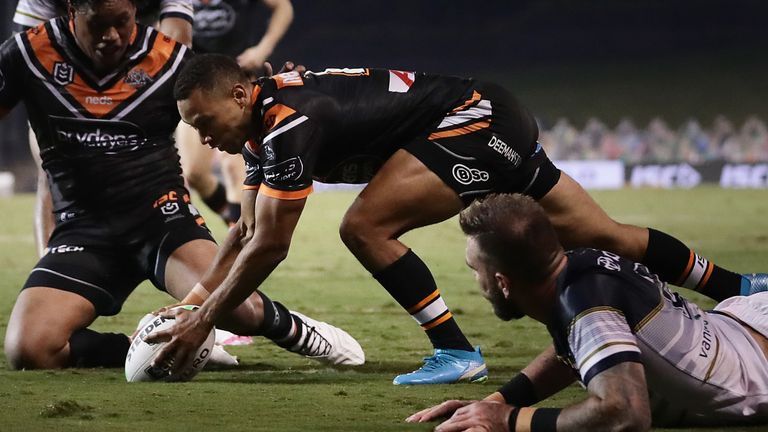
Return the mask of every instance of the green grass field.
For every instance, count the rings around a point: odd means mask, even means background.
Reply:
[[[419,327],[387,295],[344,248],[337,235],[338,222],[355,194],[347,192],[313,194],[304,213],[289,257],[263,287],[266,293],[290,307],[343,327],[360,341],[367,353],[367,365],[354,370],[335,371],[283,351],[260,339],[255,345],[229,349],[242,360],[236,369],[202,372],[192,383],[125,384],[123,370],[8,371],[4,357],[0,357],[0,431],[331,431],[431,430],[434,425],[407,425],[402,420],[412,412],[448,398],[482,398],[524,366],[549,341],[544,327],[528,319],[506,324],[496,319],[478,292],[464,263],[464,240],[455,219],[408,235],[404,239],[431,267],[448,304],[471,341],[482,346],[491,374],[485,385],[397,387],[390,383],[395,374],[415,369],[431,348]],[[768,270],[768,191],[725,191],[711,187],[691,190],[629,190],[594,193],[597,200],[619,221],[660,228],[674,234],[717,263],[737,271]],[[19,289],[36,260],[32,234],[32,196],[0,200],[0,335],[4,335],[9,314]],[[131,332],[141,315],[172,300],[145,282],[134,293],[119,316],[99,319],[93,327],[101,330]],[[579,400],[585,392],[575,386],[541,405],[562,406]],[[207,218],[219,239],[225,230],[215,218]],[[709,308],[713,303],[685,290],[688,297]],[[765,430],[760,427],[732,430]]]

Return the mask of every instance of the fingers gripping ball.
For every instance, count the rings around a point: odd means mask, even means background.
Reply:
[[[125,374],[127,382],[160,381],[189,381],[202,370],[208,361],[215,341],[215,332],[213,328],[205,341],[198,349],[191,365],[178,374],[171,374],[170,365],[153,367],[152,362],[155,355],[165,346],[165,342],[150,344],[144,341],[146,337],[154,332],[165,330],[175,325],[175,319],[147,314],[140,322],[127,355],[125,365]],[[197,306],[178,306],[191,310],[197,309]],[[173,307],[170,311],[177,309]]]

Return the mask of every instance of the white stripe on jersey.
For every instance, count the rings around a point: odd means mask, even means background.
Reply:
[[[308,117],[302,116],[285,125],[280,127],[269,134],[263,139],[262,143],[265,143],[271,140],[285,132],[291,129],[308,120]]]
[[[31,59],[22,40],[22,33],[17,33],[14,37],[27,66],[32,72],[46,87],[55,98],[60,102],[77,118],[84,119],[85,117],[72,105],[64,98],[63,98],[59,92],[37,68],[31,60]]]
[[[438,129],[450,126],[453,126],[473,120],[491,116],[492,114],[492,108],[490,100],[481,100],[476,106],[454,113],[448,114],[442,121],[438,127]]]
[[[582,379],[588,375],[590,369],[601,361],[616,353],[623,352],[640,352],[635,337],[630,329],[625,317],[620,311],[610,308],[596,308],[576,318],[569,329],[568,336],[568,341],[579,369]]]
[[[583,381],[592,367],[593,367],[601,361],[615,354],[623,352],[632,352],[641,353],[640,349],[637,347],[636,342],[633,337],[633,340],[629,340],[623,341],[617,340],[598,348],[592,353],[587,355],[583,363],[578,366],[581,377]]]
[[[151,87],[147,89],[144,93],[130,104],[113,118],[115,120],[119,120],[131,112],[138,106],[148,97],[164,84],[163,83],[174,75],[184,57],[187,47],[183,45],[180,45],[180,49],[174,62],[171,68],[164,73],[160,78],[155,81]]]

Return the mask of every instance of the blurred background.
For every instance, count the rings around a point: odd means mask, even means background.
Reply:
[[[293,0],[295,21],[271,58],[275,64],[291,59],[313,69],[367,66],[466,75],[498,82],[512,91],[537,117],[542,130],[540,140],[554,160],[569,161],[609,160],[621,162],[623,181],[636,186],[694,186],[701,182],[719,182],[722,186],[765,187],[768,183],[768,107],[768,2],[755,0],[595,0],[579,2],[560,0],[529,0],[439,1],[391,0],[387,1]],[[28,149],[23,109],[17,109],[10,118],[0,122],[0,171],[10,171],[16,176],[16,192],[33,190],[35,174]],[[15,0],[6,0],[0,6],[0,37],[9,37]],[[252,9],[254,28],[263,32],[269,12],[256,0]],[[248,36],[257,42],[261,32]]]

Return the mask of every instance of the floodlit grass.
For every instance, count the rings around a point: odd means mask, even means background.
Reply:
[[[544,327],[528,319],[506,324],[496,319],[478,292],[464,263],[464,243],[456,219],[406,235],[404,240],[430,265],[447,302],[471,341],[482,346],[492,375],[486,385],[395,387],[390,382],[396,374],[415,369],[431,348],[421,330],[369,276],[341,244],[337,234],[338,222],[354,196],[353,192],[313,194],[301,221],[290,256],[263,287],[267,294],[291,308],[346,328],[366,349],[368,363],[360,369],[336,371],[285,352],[262,340],[251,346],[230,348],[242,361],[237,369],[203,372],[193,382],[174,384],[126,384],[121,370],[8,371],[4,357],[0,356],[0,430],[7,431],[177,431],[209,430],[230,431],[430,430],[435,425],[408,425],[401,421],[414,411],[449,398],[482,398],[524,366],[549,341]],[[719,264],[742,272],[768,269],[768,193],[761,191],[725,191],[709,187],[687,191],[627,190],[593,194],[609,213],[622,222],[653,226],[674,234]],[[8,317],[18,290],[36,261],[31,228],[32,196],[0,200],[0,335],[4,335]],[[146,282],[135,291],[119,316],[99,319],[93,327],[98,330],[130,332],[143,313],[172,301]],[[575,385],[543,405],[562,406],[579,400],[585,393]],[[224,228],[214,217],[208,217],[217,237],[222,239]],[[713,303],[685,290],[686,296],[709,308]]]

